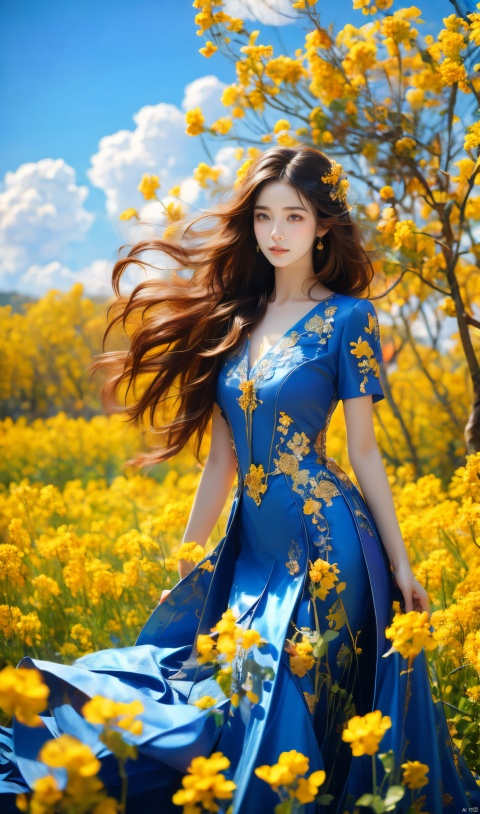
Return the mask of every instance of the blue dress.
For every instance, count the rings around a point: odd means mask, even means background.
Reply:
[[[0,789],[6,810],[17,792],[26,791],[46,769],[36,758],[43,741],[67,731],[88,743],[102,762],[100,776],[112,794],[120,793],[116,761],[98,738],[98,728],[84,721],[79,709],[95,693],[126,703],[139,698],[144,706],[142,735],[125,735],[138,749],[138,760],[126,763],[129,777],[128,812],[180,812],[170,801],[193,757],[221,750],[232,762],[226,776],[236,783],[232,814],[270,814],[279,800],[268,784],[254,774],[255,767],[276,763],[280,752],[294,749],[310,757],[309,773],[324,768],[331,779],[327,792],[335,796],[330,807],[306,803],[306,814],[341,814],[353,811],[354,800],[372,789],[371,756],[352,757],[350,745],[340,739],[345,717],[378,709],[393,722],[381,741],[381,753],[393,748],[397,764],[413,759],[429,765],[428,784],[421,789],[425,812],[455,814],[480,804],[480,788],[449,736],[443,709],[432,698],[424,650],[413,660],[413,671],[407,673],[408,662],[397,651],[382,659],[391,646],[384,633],[393,616],[392,601],[403,599],[394,582],[388,557],[362,494],[333,459],[326,456],[326,431],[338,401],[369,394],[375,403],[384,398],[379,372],[382,357],[379,327],[374,305],[368,300],[335,293],[314,305],[260,360],[249,369],[249,338],[224,362],[217,381],[216,400],[227,423],[238,463],[238,485],[222,540],[149,616],[134,646],[89,653],[70,666],[24,657],[18,666],[39,668],[50,689],[49,710],[42,715],[45,727],[32,729],[13,719],[11,727],[1,728]],[[269,645],[252,648],[235,666],[236,685],[249,687],[256,695],[243,695],[236,707],[219,687],[211,664],[198,662],[195,636],[209,633],[227,607],[236,611],[238,624],[256,629]],[[300,629],[317,630],[331,635],[319,680],[314,667],[294,671],[288,646]],[[318,558],[335,565],[344,590],[311,600],[309,569]],[[218,699],[219,716],[198,708],[193,702],[206,694]],[[395,811],[405,812],[412,801],[409,790]]]

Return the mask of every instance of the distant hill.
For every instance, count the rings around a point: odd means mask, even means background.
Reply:
[[[37,302],[40,298],[12,291],[8,292],[0,291],[0,307],[11,305],[13,313],[14,312],[24,313],[23,305],[29,303]],[[107,302],[107,298],[98,296],[91,296],[87,298],[96,303],[103,303]]]
[[[11,305],[13,311],[23,313],[23,309],[22,306],[27,303],[37,302],[38,297],[35,297],[10,291],[11,292],[0,292],[0,306],[4,306]]]

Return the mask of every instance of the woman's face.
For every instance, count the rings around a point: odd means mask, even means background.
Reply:
[[[256,200],[254,208],[254,232],[261,251],[274,266],[286,267],[305,259],[311,264],[312,248],[318,236],[325,232],[318,225],[316,216],[309,202],[297,193],[294,187],[283,181],[270,181],[263,187]]]

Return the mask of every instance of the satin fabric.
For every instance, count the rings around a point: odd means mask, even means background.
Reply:
[[[259,765],[276,763],[281,752],[295,749],[309,757],[309,773],[324,768],[332,779],[327,791],[335,796],[329,808],[313,803],[305,804],[306,814],[341,814],[353,811],[354,800],[372,789],[372,759],[368,756],[352,758],[350,746],[341,740],[342,712],[325,690],[314,706],[314,669],[300,677],[292,671],[285,641],[301,628],[335,629],[336,590],[313,603],[309,590],[309,563],[321,558],[336,564],[345,587],[341,595],[348,624],[339,627],[337,638],[329,646],[330,683],[350,695],[358,715],[378,708],[393,721],[383,738],[380,751],[394,750],[397,764],[413,759],[429,765],[423,810],[435,814],[459,812],[480,805],[480,791],[473,776],[451,740],[442,707],[432,699],[425,655],[422,651],[407,674],[408,662],[396,652],[382,658],[391,646],[384,633],[393,616],[392,601],[404,601],[393,580],[388,556],[361,492],[325,451],[325,437],[338,400],[370,395],[375,403],[384,397],[379,374],[382,355],[377,315],[372,302],[336,293],[312,306],[261,359],[251,365],[249,336],[235,354],[226,359],[218,377],[216,399],[228,427],[238,463],[238,486],[223,539],[149,616],[134,646],[89,653],[68,666],[25,657],[18,666],[39,668],[51,691],[48,713],[42,714],[44,727],[32,730],[13,719],[11,727],[0,728],[0,810],[14,811],[14,793],[28,790],[47,768],[36,759],[41,743],[66,731],[88,743],[102,763],[100,777],[114,795],[121,789],[115,760],[98,738],[99,728],[87,723],[79,713],[83,703],[97,693],[122,702],[142,700],[144,729],[140,736],[124,735],[138,747],[138,759],[127,763],[129,782],[128,812],[180,812],[171,801],[192,758],[221,750],[232,762],[225,774],[236,783],[232,814],[266,814],[273,811],[279,797],[253,771]],[[238,614],[237,623],[257,630],[269,646],[251,649],[244,663],[236,665],[240,681],[249,673],[258,702],[243,698],[236,709],[216,684],[213,665],[199,664],[195,643],[198,633],[208,634],[229,606]],[[192,704],[205,694],[217,698],[218,717]],[[395,811],[405,813],[412,801],[409,791]],[[260,680],[259,667],[271,668],[270,680]],[[351,636],[357,634],[358,653],[354,653]],[[212,571],[200,567],[209,560]]]

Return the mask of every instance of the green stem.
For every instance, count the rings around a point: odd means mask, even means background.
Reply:
[[[372,775],[373,789],[373,793],[375,796],[377,792],[377,788],[376,767],[376,754],[372,754]]]
[[[122,782],[121,791],[121,812],[125,814],[126,810],[127,797],[128,779],[127,774],[125,770],[125,759],[119,757],[118,760],[119,770],[119,774]]]

